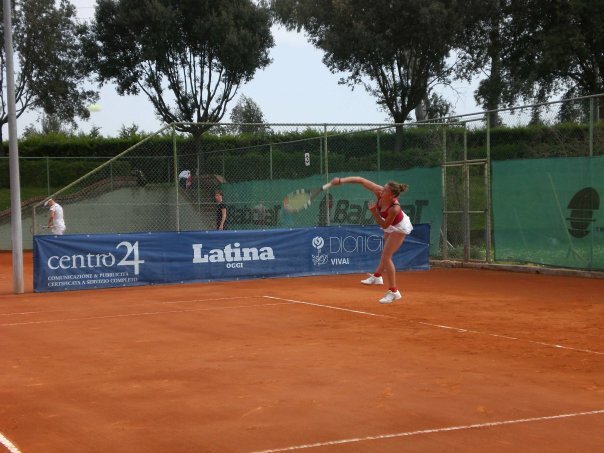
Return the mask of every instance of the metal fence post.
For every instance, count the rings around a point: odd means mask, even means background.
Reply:
[[[200,159],[199,153],[196,153],[196,165],[197,193],[197,198],[198,210],[201,210],[200,189]]]
[[[328,155],[328,151],[327,130],[327,124],[323,124],[324,130],[324,148],[325,168],[325,182],[329,182],[329,176]]]
[[[487,263],[492,263],[492,238],[491,215],[492,211],[491,186],[490,168],[491,164],[490,132],[491,132],[490,118],[487,114],[487,127],[486,156],[487,160],[485,170],[485,186],[486,194],[485,194],[487,206],[486,207],[485,225],[486,233],[486,239],[485,250]]]
[[[324,124],[324,145],[325,167],[325,182],[329,181],[328,153],[327,130],[327,124]],[[330,211],[329,202],[331,196],[328,191],[325,201],[326,207],[326,216],[327,218],[326,225],[330,227],[331,221],[331,215]]]
[[[594,147],[594,127],[595,111],[594,107],[595,99],[593,97],[589,99],[589,153],[589,157],[593,157]]]
[[[378,181],[381,177],[380,173],[381,171],[381,154],[380,133],[380,129],[377,129],[376,137],[377,155],[377,163]]]
[[[175,211],[176,219],[176,231],[180,232],[180,224],[179,219],[180,221],[179,206],[179,188],[178,173],[179,175],[178,166],[178,160],[176,142],[176,133],[174,125],[172,129],[173,147],[174,173],[174,179],[176,195],[176,207]]]
[[[323,142],[321,137],[319,137],[319,152],[320,174],[323,174]]]
[[[464,228],[464,261],[470,261],[470,244],[471,240],[470,223],[470,174],[469,170],[470,166],[468,162],[467,137],[467,128],[464,126],[464,133],[463,137],[464,141],[464,162],[463,166],[464,192],[463,222]]]
[[[270,176],[271,181],[273,178],[273,149],[272,144],[269,144],[269,160]]]
[[[50,195],[50,171],[49,162],[49,158],[47,155],[46,160],[47,179],[47,196]]]
[[[447,146],[446,135],[447,129],[444,125],[443,132],[443,145],[442,168],[441,174],[442,208],[442,248],[441,253],[444,260],[448,259],[448,228],[447,199],[446,175],[447,167],[446,165],[447,161]]]

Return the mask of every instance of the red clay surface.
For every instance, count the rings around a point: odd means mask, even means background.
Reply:
[[[377,303],[383,288],[361,286],[357,275],[212,283],[39,294],[32,293],[31,255],[26,255],[26,295],[12,295],[11,254],[0,254],[0,451],[32,452],[245,452],[286,449],[319,452],[483,451],[586,452],[604,451],[604,280],[465,269],[437,269],[421,272],[402,272],[398,274],[405,298],[386,307]]]

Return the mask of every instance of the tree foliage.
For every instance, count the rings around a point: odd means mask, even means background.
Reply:
[[[508,29],[509,38],[502,54],[504,63],[509,72],[508,82],[513,92],[527,99],[542,99],[549,95],[574,89],[579,94],[598,94],[604,92],[604,1],[600,0],[527,0],[523,2],[510,2],[509,11],[510,19]]]
[[[290,29],[304,30],[313,44],[324,52],[324,62],[332,72],[343,72],[348,74],[343,81],[351,85],[361,84],[377,99],[377,103],[398,123],[406,122],[410,113],[423,101],[427,99],[430,88],[437,84],[449,84],[454,69],[447,63],[447,58],[468,25],[474,20],[471,5],[480,2],[469,0],[462,2],[451,0],[417,0],[407,1],[373,0],[273,0],[272,4],[278,18]]]
[[[232,132],[237,133],[265,133],[269,131],[269,127],[263,123],[265,123],[264,116],[260,107],[254,100],[244,95],[243,94],[231,112],[230,117],[231,122],[235,123],[232,128]]]
[[[274,44],[270,29],[272,19],[269,10],[262,4],[249,0],[98,0],[90,40],[87,45],[87,51],[101,83],[114,82],[120,95],[137,95],[142,92],[149,98],[158,117],[166,123],[196,123],[219,122],[225,114],[227,105],[234,97],[240,85],[251,80],[256,71],[267,66],[270,62],[268,51]],[[208,126],[190,126],[180,125],[179,131],[201,134]]]
[[[83,63],[82,44],[85,28],[76,21],[75,7],[67,0],[16,0],[13,5],[13,40],[14,52],[16,117],[21,116],[26,110],[37,109],[44,111],[47,116],[62,122],[68,122],[75,126],[75,117],[89,118],[88,104],[99,98],[94,90],[83,88],[89,76]],[[1,83],[5,87],[6,59],[4,44],[4,24],[0,22],[0,38],[2,47],[0,57]],[[0,127],[8,122],[8,117],[6,93],[3,88],[0,100]],[[0,129],[0,142],[3,137]]]
[[[604,0],[526,0],[522,1],[504,0],[489,1],[482,5],[481,19],[474,28],[467,30],[467,38],[463,47],[466,74],[480,74],[484,76],[475,95],[480,105],[489,110],[516,105],[519,100],[534,102],[545,101],[555,94],[570,93],[577,95],[597,94],[604,92],[604,82],[602,76],[604,69]]]

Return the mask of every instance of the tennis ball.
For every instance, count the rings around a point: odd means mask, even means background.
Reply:
[[[97,112],[101,111],[102,108],[100,104],[92,104],[87,107],[87,109],[91,112]]]

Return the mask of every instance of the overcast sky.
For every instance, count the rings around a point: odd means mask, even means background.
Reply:
[[[266,122],[277,123],[377,123],[390,122],[387,113],[379,109],[374,98],[359,85],[353,90],[345,85],[339,85],[338,80],[345,74],[331,74],[322,61],[322,53],[307,42],[304,35],[274,27],[275,46],[269,51],[273,62],[265,69],[257,72],[253,80],[240,88],[230,107],[234,106],[241,95],[251,98],[258,104],[264,115]],[[144,95],[136,96],[118,96],[113,85],[107,85],[100,90],[101,111],[92,113],[89,121],[78,122],[79,129],[87,132],[94,126],[100,127],[103,136],[116,136],[121,127],[136,124],[145,132],[152,132],[161,128],[162,122],[155,117],[151,104]],[[457,83],[454,90],[447,89],[435,90],[453,103],[456,114],[471,113],[482,110],[476,106],[472,93],[476,88],[476,84]],[[95,0],[70,0],[76,6],[79,18],[86,20],[93,17]],[[29,123],[38,124],[39,113],[25,113],[17,121],[20,134]],[[229,111],[222,121],[229,122]]]

